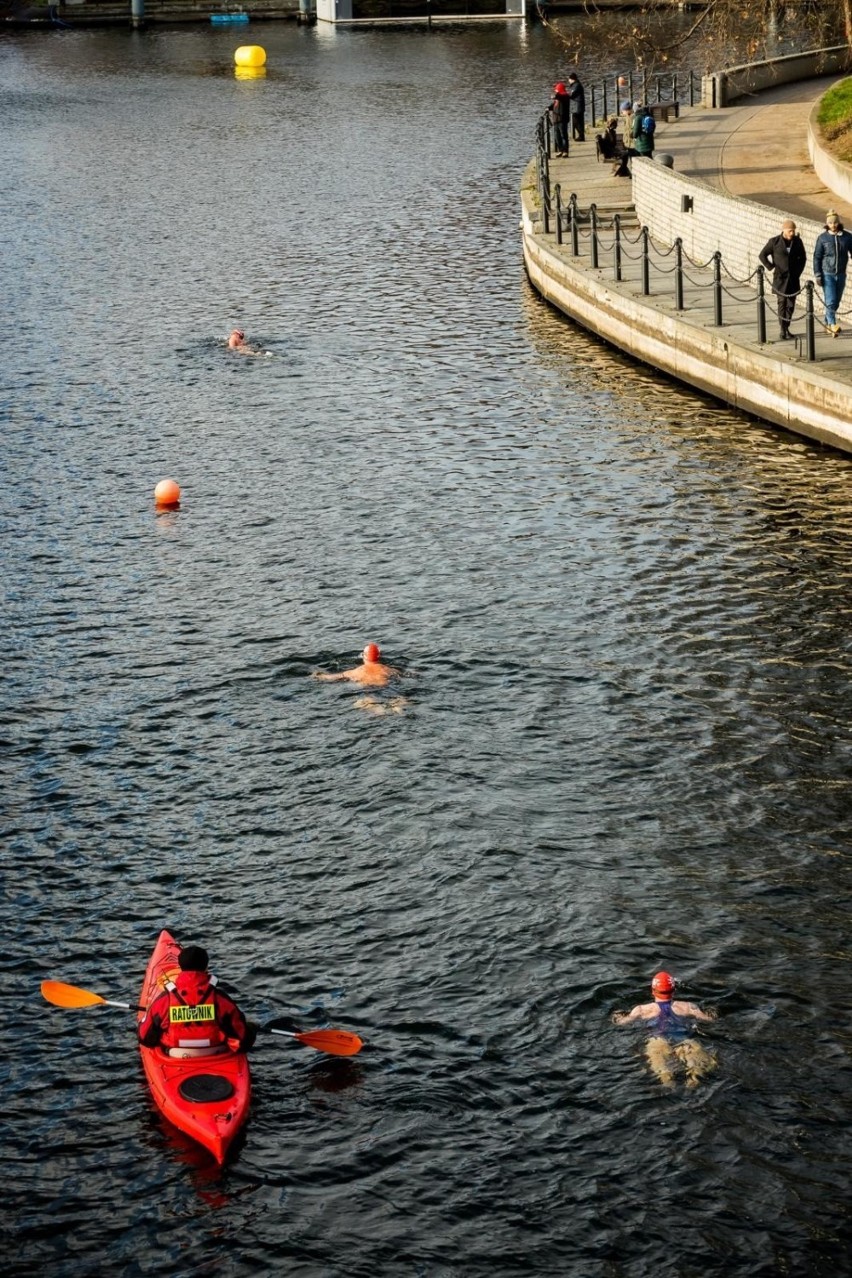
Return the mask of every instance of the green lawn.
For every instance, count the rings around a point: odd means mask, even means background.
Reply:
[[[852,160],[852,77],[832,87],[824,96],[820,105],[817,120],[825,138],[831,145],[831,150],[839,159]]]

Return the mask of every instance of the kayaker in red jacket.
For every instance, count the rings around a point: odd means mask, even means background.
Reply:
[[[234,1002],[216,988],[216,980],[208,971],[208,953],[203,947],[191,945],[181,949],[178,960],[181,971],[177,977],[149,1007],[138,1028],[139,1040],[143,1046],[151,1048],[159,1045],[172,1056],[182,1058],[216,1054],[229,1050],[229,1040],[236,1040],[239,1050],[247,1050],[253,1043],[255,1034]]]

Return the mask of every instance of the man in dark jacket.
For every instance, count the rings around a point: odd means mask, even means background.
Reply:
[[[776,296],[781,340],[790,339],[789,327],[793,317],[802,274],[806,264],[806,253],[794,221],[788,218],[783,222],[780,235],[769,240],[759,254],[759,260],[766,269],[773,271],[772,288]]]
[[[852,247],[852,235],[844,229],[839,217],[835,211],[829,210],[826,215],[825,230],[818,236],[814,250],[813,269],[815,282],[823,289],[825,308],[825,327],[836,337],[841,330],[836,313],[841,301],[845,287],[847,268]]]
[[[572,134],[573,139],[582,143],[585,139],[584,127],[585,107],[585,94],[584,89],[576,74],[572,71],[567,78],[567,88],[570,101],[570,107]]]

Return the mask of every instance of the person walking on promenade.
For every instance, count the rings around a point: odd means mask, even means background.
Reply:
[[[769,240],[759,254],[759,260],[766,269],[773,271],[772,288],[776,297],[781,340],[788,340],[790,336],[789,329],[795,309],[797,295],[800,290],[801,277],[806,265],[806,252],[793,220],[787,219],[782,224],[781,233]]]
[[[651,1035],[646,1042],[645,1053],[650,1067],[660,1082],[667,1086],[674,1082],[674,1073],[679,1063],[683,1065],[688,1086],[695,1086],[703,1076],[716,1067],[715,1058],[691,1034],[691,1021],[711,1022],[717,1019],[716,1012],[705,1012],[695,1004],[684,1000],[673,1000],[675,981],[668,972],[661,971],[654,976],[651,985],[654,1002],[635,1005],[630,1012],[615,1012],[612,1017],[612,1023],[619,1026],[640,1022],[649,1030]]]
[[[554,129],[556,156],[568,156],[569,152],[568,129],[570,110],[570,97],[565,83],[559,82],[554,87],[554,93],[549,106],[550,119]]]
[[[852,234],[844,230],[841,220],[835,210],[829,210],[826,215],[825,229],[817,238],[814,250],[813,269],[815,282],[823,289],[825,309],[825,326],[835,337],[842,331],[837,319],[837,313],[845,288],[847,268],[852,247]]]
[[[580,143],[585,141],[585,93],[584,89],[575,72],[571,72],[567,79],[567,88],[570,100],[570,109],[572,138]]]
[[[654,147],[655,122],[649,108],[635,101],[633,105],[632,136],[634,153],[639,156],[653,157]]]

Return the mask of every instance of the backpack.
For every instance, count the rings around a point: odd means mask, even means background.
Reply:
[[[653,116],[647,113],[642,120],[641,128],[642,132],[645,136],[653,137],[656,125]]]

